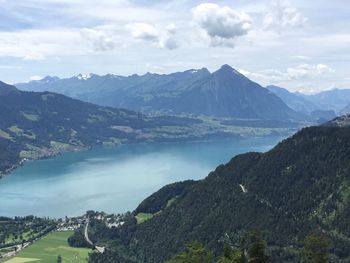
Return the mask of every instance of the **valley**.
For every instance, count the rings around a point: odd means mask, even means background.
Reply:
[[[51,230],[32,237],[30,242],[25,241],[28,235],[22,236],[22,247],[18,240],[12,238],[13,244],[2,243],[4,255],[12,255],[14,247],[23,248],[13,260],[32,260],[36,253],[43,262],[61,256],[64,261],[73,256],[82,262],[111,259],[123,262],[164,262],[180,251],[190,241],[200,241],[218,257],[222,244],[217,243],[225,233],[232,243],[237,243],[240,235],[259,228],[266,232],[267,243],[274,260],[295,259],[302,244],[297,240],[304,239],[307,229],[322,225],[330,239],[343,251],[348,248],[348,241],[339,237],[348,235],[333,226],[334,219],[348,213],[343,208],[347,203],[347,181],[336,182],[344,186],[331,185],[345,197],[338,200],[341,206],[335,209],[329,219],[323,219],[324,207],[317,207],[314,214],[299,211],[301,204],[282,204],[281,200],[294,200],[294,195],[284,188],[286,179],[293,188],[300,183],[284,176],[291,176],[298,165],[289,163],[272,182],[267,176],[275,175],[274,170],[267,171],[268,167],[276,168],[278,164],[270,164],[274,159],[263,161],[265,157],[271,155],[296,137],[304,144],[303,134],[315,130],[314,139],[326,148],[330,155],[335,144],[332,132],[338,132],[339,136],[344,136],[343,131],[347,131],[349,120],[347,116],[341,117],[320,127],[302,128],[333,118],[335,113],[320,110],[304,97],[289,93],[278,87],[268,87],[281,98],[249,80],[229,66],[225,65],[212,74],[202,70],[205,76],[198,77],[186,92],[209,91],[209,97],[218,100],[213,105],[208,101],[198,107],[184,110],[153,108],[141,108],[121,109],[93,104],[46,91],[21,91],[10,85],[0,83],[0,108],[9,114],[0,116],[0,147],[1,169],[0,192],[2,204],[0,214],[9,218],[32,215],[42,218],[51,217],[55,225],[64,217],[69,221],[89,210],[96,210],[121,214],[122,221],[110,227],[108,222],[100,216],[88,218],[73,229],[64,227],[65,232],[53,232],[62,228],[45,223]],[[291,156],[283,157],[288,150],[281,150],[278,158],[294,159],[293,151],[298,151],[297,142],[289,149]],[[93,242],[101,251],[93,251],[82,247],[92,247],[87,242]],[[245,220],[256,217],[256,213],[261,213],[261,218],[252,224]],[[226,169],[240,177],[226,179]],[[341,259],[343,254],[338,251],[332,251],[334,259]],[[235,95],[229,86],[235,82],[239,83]],[[161,251],[158,242],[167,243],[167,251]],[[167,237],[163,229],[177,240],[175,245]],[[53,251],[41,258],[39,250]],[[282,229],[287,223],[290,229],[280,236]],[[300,173],[301,185],[305,185],[305,175]],[[229,96],[238,96],[240,103],[236,103],[234,97],[225,102]],[[327,205],[326,196],[320,196],[320,202]],[[245,104],[254,104],[256,108],[245,109]],[[269,228],[270,224],[279,229],[279,234]],[[325,136],[334,144],[324,144]],[[347,143],[347,136],[337,141]],[[316,148],[313,153],[316,157],[320,151]],[[258,179],[257,174],[262,174],[263,179]],[[163,76],[167,84],[169,76]],[[220,92],[219,97],[211,91]],[[275,216],[279,217],[278,222],[273,220]],[[290,240],[286,239],[295,230]],[[240,211],[237,215],[229,211]],[[211,111],[211,107],[221,111]],[[187,78],[180,76],[179,81]],[[339,146],[338,150],[347,149]]]
[[[104,248],[103,253],[94,251],[89,257],[92,262],[105,262],[109,260],[121,262],[165,262],[184,249],[184,245],[194,240],[200,242],[217,257],[222,253],[223,241],[232,243],[239,247],[240,238],[254,229],[262,229],[268,245],[269,257],[275,262],[298,262],[304,241],[317,229],[322,229],[322,235],[333,244],[330,255],[334,262],[347,262],[349,246],[347,220],[349,204],[348,160],[349,156],[349,116],[343,116],[321,126],[305,128],[289,138],[285,139],[269,150],[279,139],[272,139],[268,144],[266,139],[241,141],[232,144],[228,141],[165,145],[154,150],[159,156],[151,152],[145,163],[155,165],[168,177],[171,173],[159,164],[174,164],[174,174],[181,175],[179,168],[185,169],[184,175],[192,175],[188,177],[169,178],[168,183],[164,178],[133,204],[131,195],[119,204],[120,196],[111,196],[112,210],[126,202],[131,207],[126,207],[116,216],[90,211],[82,219],[66,218],[66,223],[76,220],[80,222],[69,235],[62,233],[74,247],[81,249],[87,246],[82,235],[87,232],[94,245]],[[73,164],[80,159],[82,164],[92,162],[87,169],[100,180],[107,172],[106,160],[111,159],[106,153],[97,158],[89,159],[89,154],[96,157],[96,152],[86,151],[87,157],[74,157],[77,153],[68,153],[50,160],[36,161],[32,163],[53,162],[62,157],[55,170],[67,170],[63,165],[69,160]],[[128,185],[139,182],[143,187],[150,178],[155,179],[155,170],[140,166],[140,174],[147,177],[144,182],[131,176],[139,171],[134,169],[128,174],[123,174],[117,169],[112,172],[132,180],[120,186],[124,189]],[[33,250],[38,246],[48,247],[51,243],[44,241],[56,235],[54,232],[18,254],[29,259]],[[135,152],[144,154],[149,145],[129,151],[131,147],[125,145],[126,153],[121,152],[112,158],[123,162]],[[204,155],[214,165],[219,162],[230,162],[218,166],[214,169],[208,165],[209,176],[204,177],[206,173],[203,160]],[[190,170],[185,164],[175,161],[180,155],[193,165],[197,162],[201,170]],[[107,191],[106,185],[102,186],[95,182],[88,183],[90,177],[85,174],[81,177],[85,182],[79,189],[84,189],[84,184],[92,185]],[[67,203],[61,198],[58,203],[43,206],[59,209],[59,204],[63,204],[67,210]],[[92,169],[92,164],[99,166],[100,161],[104,168],[101,175]],[[161,158],[179,150],[178,157],[172,155],[167,161]],[[51,163],[47,169],[40,168],[36,171],[49,171],[54,167]],[[75,191],[69,188],[67,193],[58,192],[65,197]],[[140,188],[136,185],[136,189],[126,190],[135,195]],[[81,197],[76,205],[82,206],[84,202]],[[100,197],[96,195],[90,200],[96,202]],[[65,255],[62,250],[53,253],[51,257],[59,253]],[[65,180],[65,187],[70,184],[70,178]],[[85,170],[80,164],[76,171]],[[235,150],[238,154],[229,160]],[[17,178],[15,174],[4,179]],[[182,242],[174,242],[173,236]],[[137,163],[143,159],[136,156]],[[47,174],[43,173],[42,178],[48,178]],[[147,169],[153,176],[147,176]],[[56,186],[57,178],[52,178]],[[305,193],[304,185],[309,185]],[[19,211],[25,211],[25,207],[21,207]],[[86,228],[86,218],[90,219]],[[160,189],[149,196],[156,188]],[[114,184],[112,188],[117,188],[118,184]],[[131,167],[136,167],[133,160]],[[35,192],[45,187],[40,186]],[[76,209],[77,214],[84,214]],[[35,184],[40,181],[36,177]],[[24,184],[22,179],[17,182]],[[30,210],[35,211],[34,205]]]
[[[293,136],[284,140],[266,153],[251,152],[234,157],[226,165],[220,165],[203,180],[173,184],[164,187],[144,200],[120,228],[108,230],[96,221],[96,227],[102,235],[96,234],[96,243],[104,244],[109,252],[98,257],[102,260],[124,257],[125,262],[164,262],[185,249],[184,245],[194,240],[201,242],[217,256],[222,252],[223,240],[227,240],[235,247],[240,247],[240,237],[254,228],[264,231],[272,262],[298,262],[304,240],[309,233],[320,233],[329,239],[333,246],[330,250],[332,262],[347,262],[349,258],[349,230],[347,220],[349,213],[349,151],[350,147],[349,128],[349,115],[335,120],[322,126],[305,128]],[[140,215],[145,219],[142,223],[132,216]]]
[[[260,120],[251,120],[245,125],[238,125],[227,122],[230,118],[223,119],[206,116],[179,116],[165,115],[157,116],[145,115],[131,111],[98,106],[72,99],[62,95],[46,92],[23,92],[18,90],[13,86],[0,82],[0,110],[7,113],[0,116],[1,127],[0,134],[0,175],[8,173],[25,161],[50,157],[68,151],[75,151],[95,147],[135,143],[196,141],[223,138],[231,138],[236,139],[241,138],[269,136],[278,134],[283,135],[289,134],[300,127],[304,126],[308,122],[279,122],[271,121],[272,126],[259,125],[254,128],[254,123]]]
[[[0,0],[0,263],[350,263],[350,1],[302,0],[214,0],[210,1],[192,0],[149,1],[143,0]]]

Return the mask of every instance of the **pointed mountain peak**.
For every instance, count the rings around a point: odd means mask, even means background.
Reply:
[[[239,72],[229,65],[228,64],[224,64],[221,68],[214,72],[214,74],[216,73],[225,74],[225,75],[229,74],[242,75]]]
[[[226,64],[224,64],[224,66],[223,64],[219,70],[234,70],[230,65]]]
[[[236,70],[230,66],[226,64],[222,66],[221,67],[221,68],[214,72],[213,75],[222,78],[222,77],[226,78],[228,77],[231,78],[246,78],[246,77]]]

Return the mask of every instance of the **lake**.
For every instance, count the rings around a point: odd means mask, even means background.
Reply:
[[[55,217],[74,216],[83,214],[86,210],[95,210],[116,213],[134,210],[142,200],[166,184],[187,179],[202,179],[217,166],[230,160],[235,155],[250,151],[265,151],[272,148],[282,137],[272,137],[268,138],[257,138],[246,140],[228,140],[188,143],[152,144],[138,144],[117,146],[109,148],[101,148],[85,151],[65,153],[52,159],[31,161],[0,180],[0,216],[16,216],[31,215]]]

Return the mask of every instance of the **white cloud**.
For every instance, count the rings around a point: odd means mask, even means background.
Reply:
[[[158,40],[160,33],[154,26],[146,23],[133,23],[135,24],[131,24],[127,25],[127,28],[131,30],[131,33],[135,38],[149,41],[153,41]]]
[[[36,75],[32,76],[28,79],[31,81],[37,81],[43,79],[43,77]]]
[[[335,70],[328,66],[324,64],[311,65],[309,64],[302,64],[298,66],[293,68],[289,68],[287,69],[287,73],[286,75],[288,79],[299,79],[304,77],[322,75],[320,74],[328,73],[336,71]]]
[[[287,0],[272,0],[269,12],[265,16],[263,23],[263,27],[266,29],[274,29],[280,31],[285,28],[292,28],[301,27],[305,25],[308,20],[308,18],[303,15],[297,8],[291,6]]]
[[[306,80],[322,76],[327,73],[332,73],[336,71],[327,65],[323,64],[314,64],[316,65],[308,64],[302,64],[295,67],[291,67],[287,68],[285,72],[279,70],[273,69],[269,69],[256,72],[252,72],[248,70],[244,69],[237,70],[242,74],[261,84],[266,85],[275,83],[279,83],[296,80],[302,80],[300,79]]]
[[[13,32],[0,32],[0,56],[7,56],[21,58],[25,60],[44,60],[47,58],[55,58],[65,56],[71,56],[84,55],[95,52],[103,52],[112,50],[122,46],[123,41],[121,40],[126,34],[125,30],[113,25],[106,25],[102,26],[89,28],[58,28],[46,29],[24,30]]]
[[[22,66],[8,65],[0,65],[0,69],[22,69],[23,67]]]
[[[298,55],[296,56],[291,57],[294,58],[298,60],[303,60],[303,61],[312,59],[308,56]]]
[[[26,30],[14,32],[0,32],[0,56],[9,56],[21,58],[28,60],[44,60],[49,57],[53,57],[83,55],[90,53],[92,49],[95,51],[108,48],[108,38],[103,37],[105,33],[101,33],[98,29],[78,29],[56,28],[52,29],[30,30]]]
[[[249,15],[243,12],[238,12],[227,6],[221,7],[219,5],[212,3],[202,3],[194,8],[192,11],[194,21],[206,32],[211,39],[212,45],[216,46],[219,45],[223,45],[232,46],[234,39],[241,36],[246,35],[251,28],[252,21]]]
[[[144,0],[99,0],[67,0],[0,0],[0,9],[4,15],[0,28],[0,79],[17,82],[28,80],[29,76],[40,74],[67,76],[80,72],[86,72],[126,74],[143,73],[149,70],[145,63],[151,63],[153,68],[164,68],[161,72],[166,73],[199,67],[207,67],[213,70],[222,64],[229,63],[233,66],[251,70],[251,78],[261,83],[280,83],[287,87],[312,87],[323,90],[333,84],[343,87],[349,87],[348,72],[350,57],[350,35],[346,29],[350,27],[350,22],[345,1],[328,2],[323,0],[316,4],[311,1],[300,0],[224,1],[200,1],[178,0],[148,2]],[[223,48],[213,48],[213,46],[233,46],[237,47],[230,52]],[[318,65],[319,61],[335,69],[335,73],[328,69]],[[143,24],[133,31],[126,25]],[[18,70],[13,70],[11,65],[19,66]],[[163,51],[172,48],[171,52]]]
[[[153,25],[145,23],[132,23],[134,24],[129,24],[125,27],[130,30],[131,33],[134,38],[142,40],[151,42],[157,46],[163,48],[170,49],[174,49],[178,47],[178,44],[175,38],[176,31],[176,27],[174,24],[170,24],[165,27],[157,26],[157,27]]]
[[[74,52],[78,48],[74,45],[72,45],[72,39],[76,39],[76,31],[70,30],[50,29],[52,30],[26,30],[14,32],[0,32],[0,56],[8,56],[22,58],[26,60],[42,60],[49,56],[60,55]]]
[[[121,46],[120,42],[117,37],[119,32],[118,28],[112,25],[105,25],[107,26],[103,26],[94,28],[83,28],[80,32],[81,36],[88,41],[89,44],[92,52],[97,51],[97,52],[102,51],[106,51],[115,49],[117,46]]]

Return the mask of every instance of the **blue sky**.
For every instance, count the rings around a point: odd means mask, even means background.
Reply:
[[[264,85],[271,84],[279,85],[294,91],[315,92],[336,87],[341,88],[350,88],[350,4],[348,0],[266,0],[198,1],[178,0],[174,1],[118,0],[0,0],[0,80],[12,83],[23,82],[49,75],[63,77],[68,77],[81,73],[87,73],[128,75],[135,73],[142,74],[148,72],[166,73],[194,68],[206,67],[212,71],[224,64],[229,64],[250,78]]]

